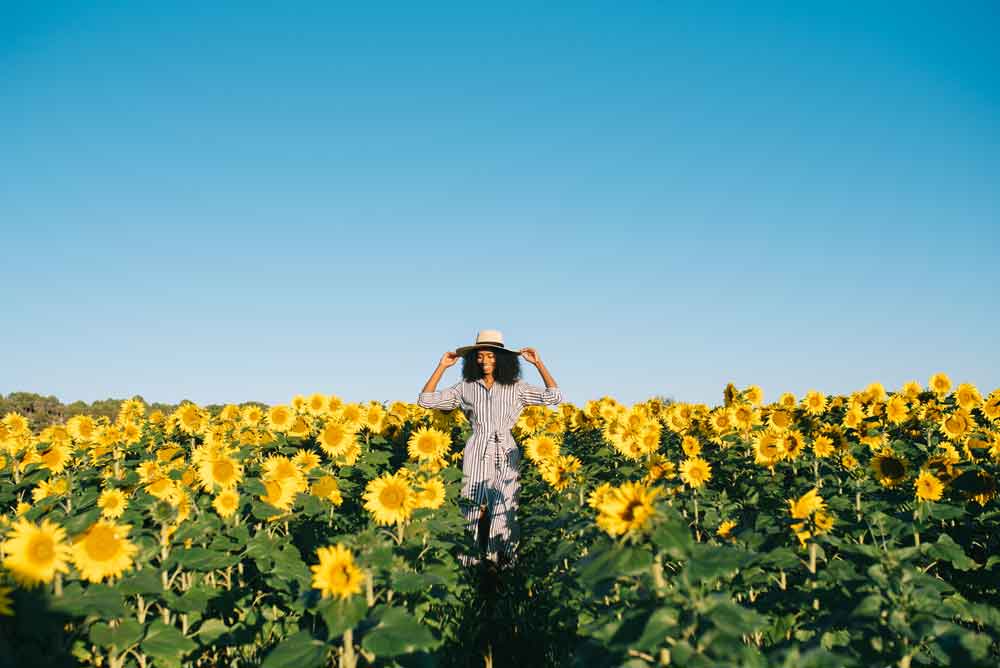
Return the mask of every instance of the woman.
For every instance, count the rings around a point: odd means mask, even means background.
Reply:
[[[530,405],[554,405],[561,402],[563,395],[533,347],[515,351],[505,348],[501,332],[494,330],[481,330],[473,345],[460,347],[453,352],[446,352],[420,394],[417,403],[424,408],[451,410],[460,406],[472,428],[472,434],[464,447],[462,496],[474,502],[465,513],[468,530],[475,534],[481,556],[502,566],[513,560],[519,535],[516,515],[521,455],[510,431],[518,419],[524,407]],[[444,371],[459,360],[463,358],[463,380],[441,391],[434,391]],[[519,355],[535,366],[545,382],[545,389],[520,380]],[[476,559],[464,558],[465,563],[476,563]]]

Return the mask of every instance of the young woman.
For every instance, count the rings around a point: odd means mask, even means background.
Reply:
[[[481,557],[501,566],[513,561],[519,536],[516,514],[521,454],[510,432],[526,405],[554,405],[562,402],[562,394],[534,348],[523,348],[516,351],[505,348],[501,332],[494,330],[481,330],[473,345],[446,352],[420,394],[417,403],[422,407],[448,411],[460,406],[473,429],[464,449],[462,496],[474,502],[465,514],[468,530],[475,535]],[[464,359],[461,381],[441,391],[434,391],[442,374],[460,358]],[[535,366],[545,382],[545,389],[520,380],[519,355]],[[479,560],[466,557],[465,563],[472,564]]]

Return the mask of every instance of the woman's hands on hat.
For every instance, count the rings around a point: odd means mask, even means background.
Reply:
[[[462,357],[456,353],[452,351],[446,351],[443,355],[439,363],[440,366],[446,368],[453,366]]]
[[[526,361],[532,364],[537,366],[541,362],[540,358],[538,354],[534,348],[527,347],[521,349],[518,351]]]

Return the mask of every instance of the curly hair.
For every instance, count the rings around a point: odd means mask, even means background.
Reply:
[[[495,366],[493,374],[495,382],[502,384],[513,384],[521,378],[520,357],[515,353],[497,349],[489,348],[495,357]],[[466,352],[463,356],[462,376],[464,380],[471,382],[483,378],[483,372],[477,360],[477,354],[480,349],[473,349]]]

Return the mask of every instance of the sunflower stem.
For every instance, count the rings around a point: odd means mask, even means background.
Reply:
[[[62,574],[56,571],[54,579],[54,597],[62,597],[63,593],[63,589]]]
[[[356,668],[357,659],[354,651],[353,636],[353,629],[348,629],[343,633],[342,640],[342,651],[339,664],[340,668]]]
[[[811,542],[809,546],[809,570],[811,574],[815,575],[816,571],[817,549],[817,545],[815,542]]]

